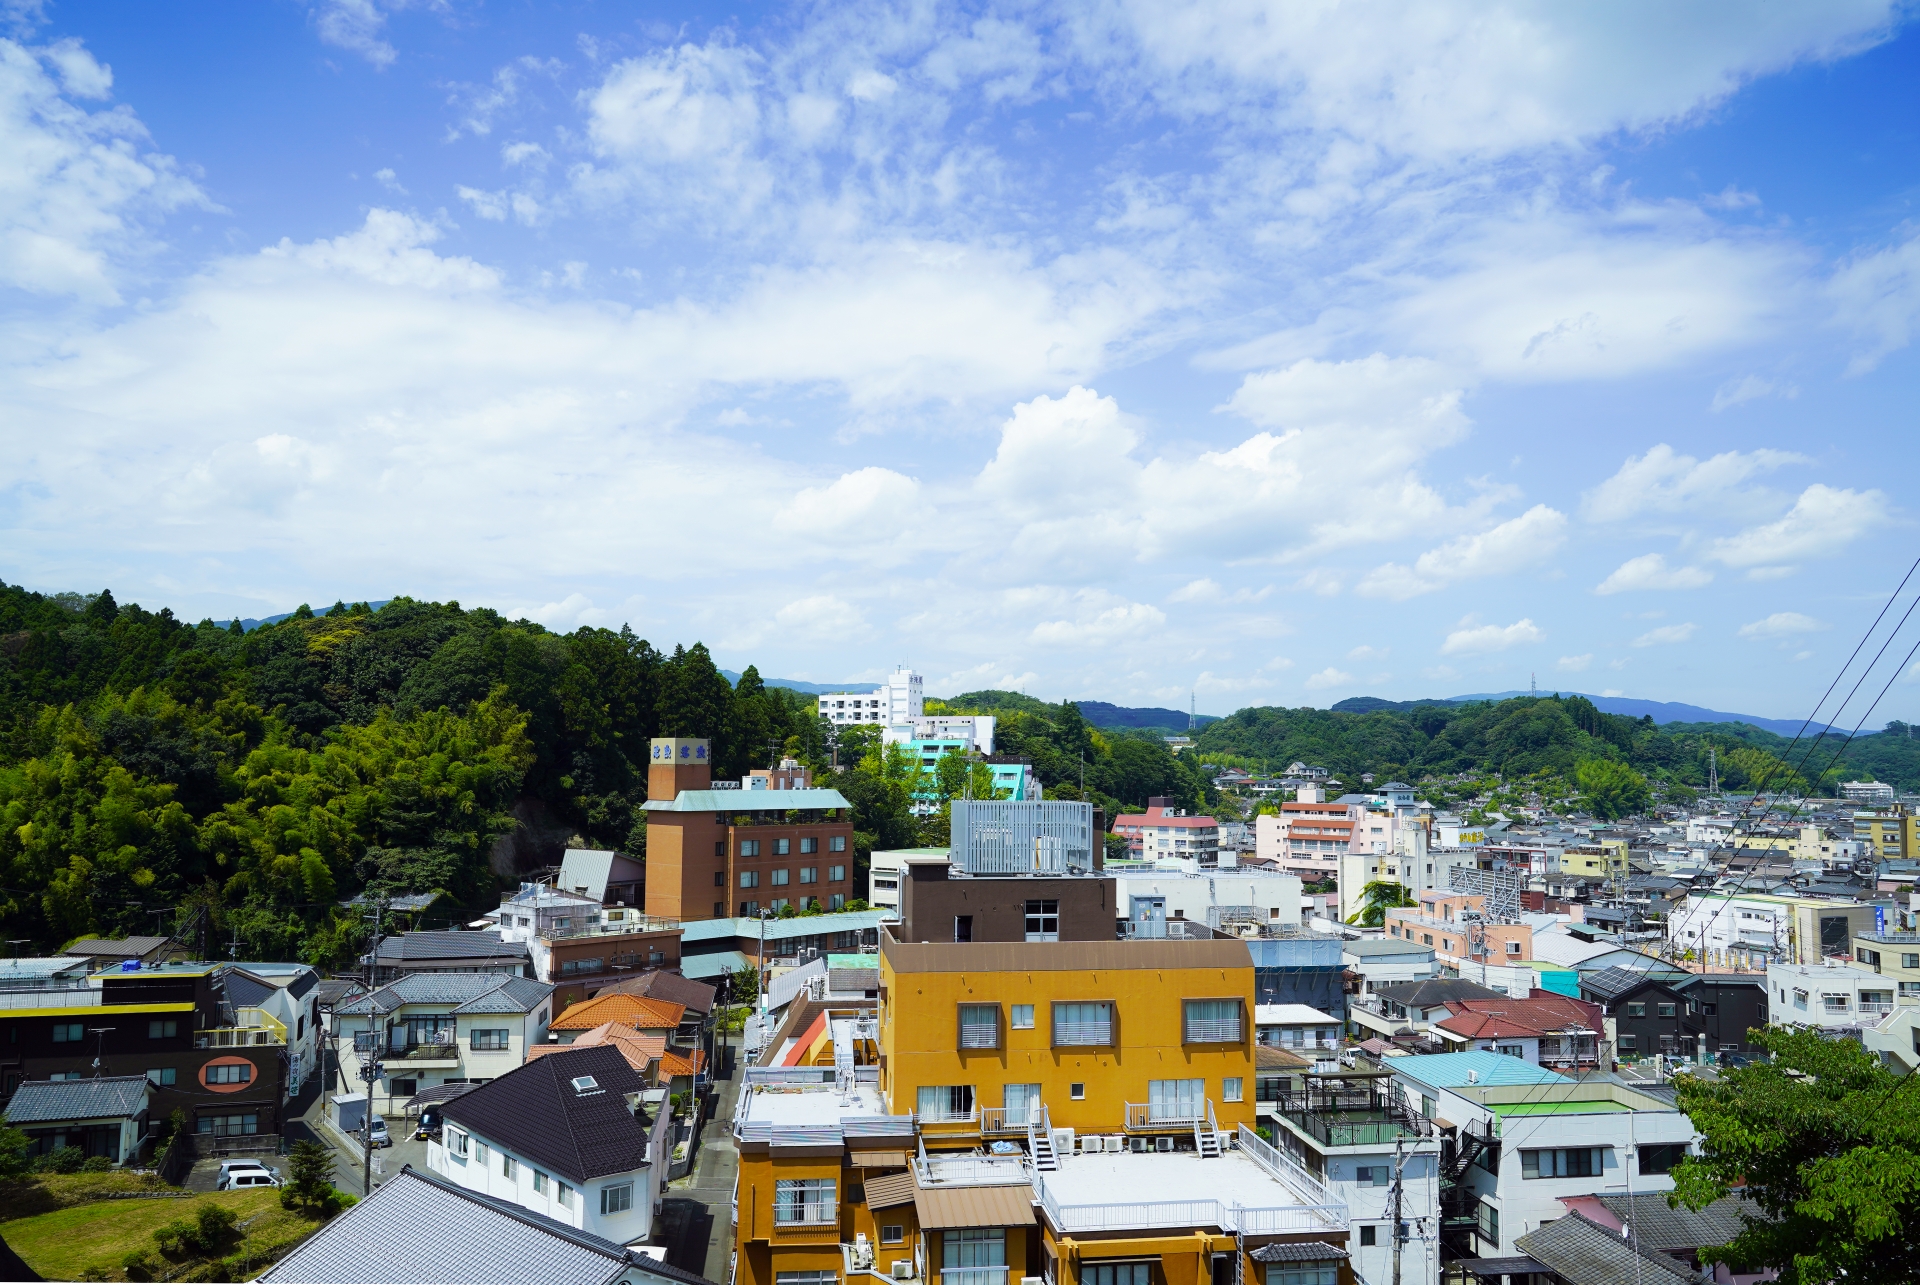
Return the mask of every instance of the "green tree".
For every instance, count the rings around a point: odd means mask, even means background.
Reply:
[[[1912,1282],[1920,1279],[1920,1114],[1910,1099],[1913,1077],[1895,1074],[1853,1040],[1829,1040],[1813,1029],[1768,1028],[1750,1033],[1772,1059],[1729,1071],[1711,1082],[1688,1076],[1678,1077],[1679,1105],[1704,1137],[1699,1155],[1676,1168],[1674,1200],[1697,1209],[1737,1189],[1758,1204],[1761,1216],[1724,1247],[1702,1249],[1701,1257],[1743,1273],[1775,1269],[1784,1285],[1822,1285],[1837,1280]]]
[[[1406,886],[1396,881],[1371,881],[1364,886],[1361,893],[1361,907],[1349,918],[1349,922],[1368,927],[1379,927],[1383,925],[1386,911],[1395,908],[1408,907],[1415,904],[1414,898]]]
[[[1588,759],[1580,762],[1576,768],[1575,779],[1582,793],[1582,802],[1598,818],[1611,820],[1645,810],[1650,805],[1651,795],[1646,778],[1624,764],[1608,759]]]
[[[332,1185],[333,1155],[324,1145],[304,1140],[293,1145],[288,1155],[288,1177],[280,1197],[283,1207],[308,1211],[321,1216],[329,1216],[338,1210],[343,1203],[342,1194]]]

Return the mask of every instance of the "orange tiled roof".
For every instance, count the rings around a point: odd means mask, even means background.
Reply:
[[[527,1051],[528,1060],[566,1049],[609,1045],[617,1048],[628,1063],[636,1070],[645,1074],[652,1062],[663,1061],[668,1054],[665,1034],[644,1032],[609,1021],[581,1035],[571,1044],[543,1044],[531,1046]]]
[[[685,1013],[685,1006],[669,1001],[617,992],[603,993],[595,998],[575,1003],[553,1021],[550,1030],[586,1030],[609,1021],[637,1030],[672,1030],[678,1027]]]
[[[691,1051],[668,1050],[661,1058],[660,1073],[663,1078],[694,1075],[705,1067],[706,1059],[705,1051],[696,1049]]]

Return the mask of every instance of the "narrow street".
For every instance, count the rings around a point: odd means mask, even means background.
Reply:
[[[731,1120],[743,1074],[738,1065],[738,1035],[716,1050],[714,1110],[700,1130],[695,1166],[689,1174],[671,1185],[664,1196],[659,1239],[667,1249],[668,1262],[674,1265],[725,1285],[729,1278],[732,1244],[731,1207],[739,1159],[731,1134]]]

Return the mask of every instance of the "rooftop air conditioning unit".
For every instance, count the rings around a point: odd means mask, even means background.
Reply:
[[[1091,1135],[1080,1138],[1079,1142],[1081,1154],[1091,1154],[1100,1153],[1105,1150],[1105,1138],[1095,1135]]]
[[[1132,1145],[1132,1150],[1136,1153],[1144,1153],[1148,1150],[1148,1146],[1150,1139],[1142,1137],[1134,1137],[1131,1139]]]
[[[1106,1150],[1111,1153],[1119,1153],[1126,1150],[1127,1145],[1125,1136],[1115,1135],[1109,1135],[1106,1139]]]
[[[1156,1152],[1169,1153],[1174,1150],[1174,1138],[1166,1136],[1154,1138]]]
[[[1074,1148],[1075,1130],[1071,1128],[1055,1128],[1052,1132],[1052,1140],[1054,1149],[1057,1154],[1071,1154]]]
[[[914,1267],[912,1259],[893,1259],[891,1263],[891,1277],[896,1280],[912,1280],[914,1275]]]

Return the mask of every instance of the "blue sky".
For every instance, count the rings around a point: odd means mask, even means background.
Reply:
[[[658,644],[704,639],[723,664],[818,680],[874,678],[904,660],[944,693],[984,686],[1207,710],[1544,686],[1684,701],[1784,718],[1805,714],[1913,556],[1914,328],[1920,313],[1920,68],[1903,6],[1858,1],[1687,10],[1658,5],[870,4],[737,8],[452,0],[46,5],[0,3],[0,577],[46,590],[100,588],[196,619],[403,593],[493,606],[561,628],[626,622]],[[1920,683],[1901,681],[1875,719],[1920,716]]]

